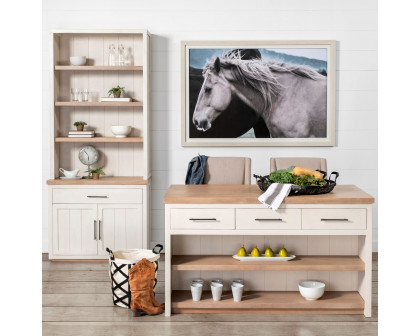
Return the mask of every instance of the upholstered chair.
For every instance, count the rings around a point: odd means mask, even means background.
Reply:
[[[314,170],[318,169],[327,172],[327,163],[325,158],[300,157],[280,157],[276,158],[270,158],[270,172],[275,171],[281,169],[285,169],[293,165],[308,168]]]
[[[205,172],[203,184],[251,184],[251,159],[244,157],[208,157]]]

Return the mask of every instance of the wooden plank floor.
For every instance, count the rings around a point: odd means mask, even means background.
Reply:
[[[162,315],[154,316],[132,317],[130,310],[113,306],[109,278],[107,272],[107,263],[99,261],[53,262],[48,261],[47,255],[43,255],[43,335],[53,336],[82,335],[147,335],[226,335],[255,336],[263,334],[284,335],[312,335],[369,336],[378,334],[378,311],[377,306],[378,298],[377,253],[373,257],[373,318],[366,318],[361,315],[292,315],[212,314],[183,314],[166,317]],[[164,302],[164,262],[161,262],[156,292],[158,301]]]

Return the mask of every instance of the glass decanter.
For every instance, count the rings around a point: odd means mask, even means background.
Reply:
[[[124,66],[125,64],[125,59],[126,53],[123,44],[121,44],[119,45],[118,56],[118,65],[120,66]]]
[[[110,45],[109,46],[108,61],[108,65],[111,66],[115,66],[116,64],[116,57],[115,46],[112,44]]]

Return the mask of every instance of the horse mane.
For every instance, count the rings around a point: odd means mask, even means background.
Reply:
[[[295,65],[283,63],[276,61],[267,61],[259,59],[241,60],[239,53],[231,53],[220,58],[220,64],[221,68],[231,69],[235,80],[240,82],[255,89],[260,94],[263,99],[264,105],[264,111],[270,111],[273,101],[284,87],[272,73],[290,73],[305,78],[313,80],[318,80],[325,77],[309,67],[301,65]],[[208,71],[214,71],[215,57],[207,62],[203,70],[203,75]]]

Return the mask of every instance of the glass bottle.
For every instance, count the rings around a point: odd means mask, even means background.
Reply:
[[[123,44],[121,44],[119,45],[118,56],[118,65],[120,66],[124,66],[125,64],[125,52]]]
[[[109,66],[115,66],[116,64],[116,56],[115,47],[112,43],[111,45],[109,45],[108,63]]]
[[[127,48],[126,50],[125,48],[124,57],[124,65],[126,66],[130,66],[131,64],[131,58],[129,49],[131,48]]]

